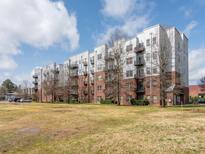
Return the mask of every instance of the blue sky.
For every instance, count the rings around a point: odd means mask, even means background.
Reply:
[[[205,53],[205,22],[204,18],[205,14],[205,0],[129,0],[91,0],[87,1],[79,0],[67,0],[61,1],[57,0],[53,1],[49,0],[32,0],[34,1],[24,0],[17,1],[11,0],[0,0],[0,16],[1,20],[0,31],[0,82],[8,77],[18,83],[26,79],[30,79],[32,69],[37,66],[45,65],[53,62],[62,63],[70,56],[81,52],[85,50],[91,50],[96,46],[105,42],[114,29],[119,28],[130,37],[135,35],[144,28],[158,23],[164,25],[175,26],[181,31],[185,32],[189,36],[190,68],[190,83],[196,83],[201,76],[205,73],[205,65],[204,61]]]

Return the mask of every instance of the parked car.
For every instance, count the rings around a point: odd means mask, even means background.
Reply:
[[[21,97],[20,102],[32,102],[32,98],[30,98],[24,99],[26,98],[22,98]]]
[[[202,98],[198,100],[198,103],[201,104],[205,104],[205,99],[202,99]]]
[[[20,99],[20,97],[15,97],[13,101],[16,102],[20,102],[21,97]]]

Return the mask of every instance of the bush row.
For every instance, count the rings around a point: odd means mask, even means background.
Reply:
[[[131,101],[130,101],[132,105],[142,106],[146,106],[149,105],[149,101],[146,99],[136,100],[138,99],[131,99]]]

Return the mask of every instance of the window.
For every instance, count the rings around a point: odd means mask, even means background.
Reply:
[[[146,46],[150,46],[150,39],[147,39],[146,42]]]
[[[158,53],[156,52],[154,52],[153,55],[153,60],[157,60]]]
[[[146,69],[147,74],[151,74],[151,70],[149,67],[147,68]]]
[[[148,54],[147,52],[146,57],[146,61],[150,61],[150,57],[151,57],[149,52]]]
[[[126,88],[128,91],[132,90],[132,84],[133,83],[129,82],[127,83],[126,84]]]
[[[157,43],[157,38],[155,37],[153,37],[153,45],[156,45]]]
[[[133,64],[133,58],[131,57],[126,59],[126,63],[127,65],[132,64]]]
[[[158,73],[158,69],[157,68],[153,68],[153,73],[156,74]]]
[[[133,77],[133,71],[131,70],[127,71],[126,72],[126,77]]]
[[[100,85],[97,86],[97,91],[101,91],[102,90],[102,86]]]
[[[102,59],[102,54],[98,54],[97,56],[99,61],[100,60]]]
[[[130,45],[126,46],[126,50],[127,52],[132,51],[133,46],[132,45],[131,43]]]

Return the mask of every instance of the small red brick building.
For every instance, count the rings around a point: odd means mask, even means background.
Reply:
[[[189,88],[189,96],[194,97],[201,96],[205,96],[205,85],[190,85]]]

